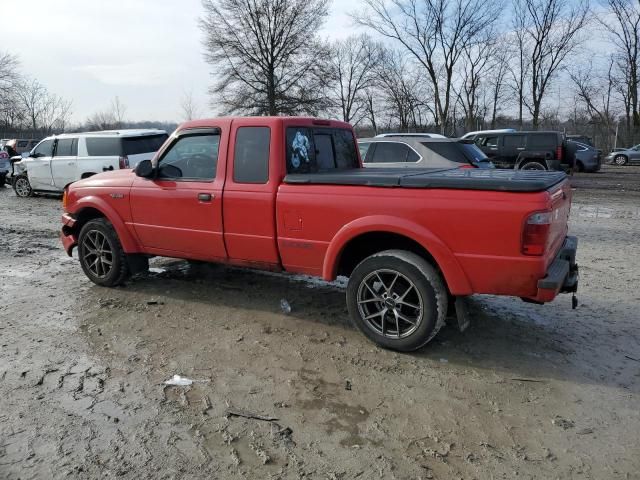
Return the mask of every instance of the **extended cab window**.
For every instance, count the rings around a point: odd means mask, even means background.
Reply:
[[[233,178],[235,183],[247,183],[262,184],[267,183],[268,179],[270,144],[270,127],[240,127],[237,131],[234,158],[234,165]]]
[[[332,170],[358,168],[359,164],[355,138],[350,130],[342,129],[328,128],[289,127],[286,134],[287,146],[287,173],[309,173],[324,172]]]
[[[159,177],[167,179],[208,180],[213,180],[216,175],[220,137],[219,132],[209,134],[197,134],[181,136],[169,149],[159,161]]]
[[[55,155],[56,157],[60,157],[77,156],[77,144],[76,139],[59,139],[56,144]]]

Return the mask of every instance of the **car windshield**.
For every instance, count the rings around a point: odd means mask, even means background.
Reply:
[[[440,156],[448,160],[460,163],[473,163],[488,162],[489,160],[487,156],[473,143],[453,142],[422,142],[422,145],[431,150]]]

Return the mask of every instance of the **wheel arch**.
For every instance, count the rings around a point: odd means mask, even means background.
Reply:
[[[387,250],[406,250],[417,254],[433,265],[441,274],[450,292],[455,295],[467,295],[472,293],[470,282],[454,255],[444,243],[430,231],[418,224],[397,217],[383,216],[374,216],[359,219],[347,224],[339,231],[331,242],[326,253],[323,268],[323,278],[331,281],[339,275],[349,276],[357,264],[369,256]]]
[[[117,212],[103,200],[98,197],[88,196],[81,199],[76,203],[73,214],[76,219],[74,227],[75,234],[79,235],[80,231],[85,224],[89,221],[96,218],[105,218],[112,224],[126,253],[136,253],[140,251],[140,247],[137,241],[131,233]]]

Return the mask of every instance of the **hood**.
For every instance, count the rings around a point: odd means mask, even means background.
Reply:
[[[110,171],[94,175],[85,179],[77,181],[72,184],[74,188],[85,188],[108,187],[130,187],[136,177],[132,169],[122,169],[118,170]]]

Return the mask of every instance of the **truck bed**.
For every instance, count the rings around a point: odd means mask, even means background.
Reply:
[[[398,188],[449,189],[497,191],[516,192],[538,192],[547,190],[560,183],[566,178],[566,174],[562,172],[485,169],[379,169],[362,169],[343,170],[324,173],[290,174],[284,178],[284,183],[293,184],[338,185],[351,185]]]

